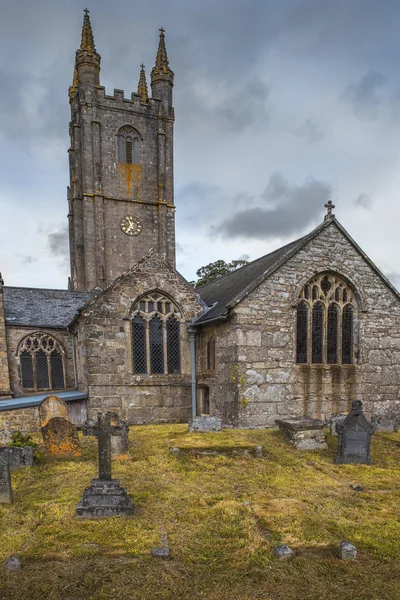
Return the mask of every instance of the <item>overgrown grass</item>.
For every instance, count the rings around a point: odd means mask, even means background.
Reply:
[[[328,451],[298,452],[276,430],[231,430],[213,434],[188,434],[186,425],[131,427],[131,460],[113,463],[113,473],[134,497],[135,511],[134,517],[88,520],[75,517],[75,508],[85,488],[96,474],[96,442],[94,438],[82,438],[83,458],[53,460],[43,457],[35,468],[13,471],[14,505],[0,505],[0,562],[17,553],[25,566],[21,572],[0,574],[0,598],[5,600],[24,599],[102,600],[120,597],[128,599],[178,599],[247,600],[318,600],[324,598],[360,600],[400,600],[400,436],[396,434],[376,434],[373,438],[371,454],[375,463],[371,466],[335,465],[336,439],[330,437]],[[250,446],[263,445],[264,458],[259,459],[249,456],[172,456],[169,447]],[[151,557],[151,549],[159,544],[160,530],[164,527],[168,532],[171,560],[160,561]],[[346,538],[359,549],[359,559],[353,563],[337,559],[338,544]],[[279,562],[273,556],[273,547],[279,543],[288,543],[297,554],[290,563]],[[360,483],[366,490],[359,494],[348,487],[352,483]]]

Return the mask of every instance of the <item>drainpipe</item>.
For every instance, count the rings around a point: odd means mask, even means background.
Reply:
[[[188,329],[190,345],[191,363],[191,384],[192,406],[192,417],[195,418],[197,413],[196,390],[196,361],[195,344],[196,328],[188,326]]]
[[[76,355],[75,340],[75,336],[73,332],[68,328],[67,329],[71,335],[72,341],[72,351],[73,361],[74,377],[75,389],[79,388],[78,387],[77,367],[76,362]]]

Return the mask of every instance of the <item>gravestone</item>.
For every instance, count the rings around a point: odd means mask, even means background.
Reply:
[[[133,503],[131,498],[127,494],[126,490],[120,486],[120,482],[116,479],[112,479],[111,466],[111,436],[123,435],[123,427],[111,424],[111,414],[107,412],[98,414],[98,421],[97,426],[93,421],[87,420],[83,428],[83,434],[89,436],[96,436],[98,440],[98,459],[99,477],[91,481],[90,487],[86,489],[81,500],[77,506],[76,513],[78,516],[90,518],[124,515],[130,515],[133,511]]]
[[[129,425],[124,421],[120,420],[118,413],[110,413],[110,422],[112,426],[120,427],[121,434],[111,436],[111,452],[112,458],[120,459],[129,457]]]
[[[222,421],[220,418],[213,416],[198,416],[191,419],[188,424],[188,432],[214,432],[222,430]]]
[[[6,447],[0,447],[0,456],[5,455],[7,459],[11,470],[12,469],[24,467],[32,467],[34,463],[33,447],[31,446],[20,447],[14,446],[10,446]]]
[[[12,489],[11,482],[10,469],[7,456],[3,455],[0,455],[0,503],[12,503],[13,501]]]
[[[77,429],[73,424],[61,417],[54,417],[49,420],[45,427],[42,428],[42,434],[45,446],[46,452],[53,456],[63,456],[67,455],[74,456],[81,456],[81,451]]]
[[[347,464],[351,463],[364,464],[371,464],[370,451],[370,446],[371,436],[375,429],[374,425],[367,421],[362,410],[362,402],[358,400],[352,401],[352,407],[351,411],[343,422],[336,425],[338,436],[338,445],[337,454],[334,461],[337,464]]]
[[[57,396],[52,395],[47,397],[40,403],[39,408],[39,415],[40,425],[43,429],[51,419],[56,417],[60,417],[66,420],[66,421],[70,421],[69,417],[68,408],[66,402]]]

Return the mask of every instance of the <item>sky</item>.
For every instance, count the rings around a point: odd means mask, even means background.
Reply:
[[[145,63],[148,77],[155,60],[160,25],[165,28],[169,63],[175,74],[175,181],[177,268],[188,280],[196,279],[196,269],[216,260],[255,259],[309,232],[323,220],[327,200],[333,200],[337,219],[396,287],[400,289],[400,169],[400,3],[396,0],[229,0],[147,0],[141,3],[130,0],[92,0],[88,2],[96,47],[101,56],[101,83],[111,95],[114,88],[123,89],[126,97],[136,90],[141,62]],[[76,0],[0,0],[0,270],[6,285],[66,288],[69,274],[66,189],[68,184],[69,118],[68,87],[72,81],[75,50],[79,48],[84,5]]]

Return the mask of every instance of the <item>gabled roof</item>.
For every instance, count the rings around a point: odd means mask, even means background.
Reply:
[[[343,235],[400,301],[400,294],[378,268],[360,248],[333,215],[327,218],[317,227],[307,235],[292,242],[224,276],[196,289],[204,302],[210,308],[196,319],[193,324],[198,325],[227,317],[229,310],[245,297],[257,286],[270,276],[308,243],[330,225],[336,226]]]
[[[89,300],[95,296],[97,292],[80,292],[65,290],[59,290],[32,288],[13,287],[3,286],[6,325],[57,328],[63,329],[67,327],[79,309]]]
[[[126,278],[133,274],[150,260],[154,259],[158,260],[160,264],[160,268],[164,268],[169,271],[174,273],[182,282],[196,294],[196,292],[191,284],[152,247],[147,254],[141,259],[120,275],[108,286],[104,289],[91,296],[86,302],[81,305],[72,319],[69,324],[72,325],[84,310],[89,309],[99,301],[101,302],[101,298],[105,295],[112,289],[118,286],[118,284]],[[199,296],[198,296],[200,304],[202,304]]]

